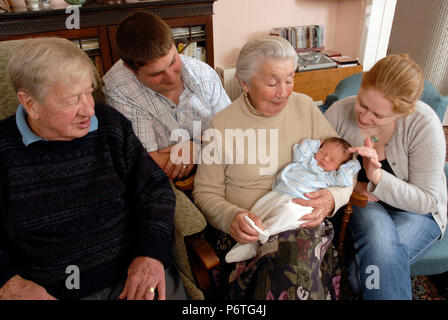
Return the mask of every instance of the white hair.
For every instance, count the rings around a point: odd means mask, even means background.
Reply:
[[[68,86],[76,81],[80,81],[87,76],[91,77],[93,87],[96,88],[99,78],[96,69],[88,56],[76,45],[67,39],[52,37],[54,38],[39,38],[29,39],[14,52],[8,64],[8,73],[15,91],[24,91],[39,101],[42,102],[54,85],[59,84]]]
[[[284,38],[277,36],[263,36],[249,41],[244,45],[239,54],[236,66],[236,77],[241,81],[247,84],[250,84],[251,80],[257,71],[259,64],[264,58],[289,59],[293,60],[294,64],[294,71],[297,66],[297,53],[290,43]]]

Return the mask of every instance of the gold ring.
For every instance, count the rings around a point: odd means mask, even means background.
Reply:
[[[155,290],[154,287],[149,287],[148,290],[149,292],[154,293]]]
[[[187,165],[183,165],[183,169],[186,169],[188,166]]]

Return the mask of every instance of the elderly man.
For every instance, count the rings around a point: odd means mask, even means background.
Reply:
[[[31,39],[17,50],[9,62],[8,71],[18,98],[21,103],[15,115],[0,122],[0,299],[94,299],[117,298],[124,299],[185,298],[183,286],[173,287],[171,272],[163,270],[170,262],[170,246],[173,236],[173,218],[175,199],[168,178],[148,154],[134,133],[130,121],[109,106],[94,103],[92,92],[95,86],[96,72],[88,56],[74,44],[67,40],[57,38]]]
[[[208,65],[198,60],[178,54],[170,28],[161,18],[149,13],[141,12],[132,15],[123,20],[117,28],[116,41],[121,60],[116,63],[103,78],[107,103],[125,115],[132,123],[137,136],[153,158],[171,179],[182,178],[188,175],[194,167],[193,158],[193,141],[200,143],[200,132],[190,144],[190,157],[180,157],[181,153],[171,152],[177,141],[170,141],[170,136],[174,129],[186,129],[192,138],[194,133],[193,124],[196,120],[201,126],[201,132],[208,127],[210,119],[217,113],[229,105],[230,101],[215,71]]]

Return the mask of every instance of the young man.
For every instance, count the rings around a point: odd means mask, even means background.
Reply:
[[[125,115],[133,124],[134,130],[148,152],[171,179],[186,177],[193,168],[193,140],[189,145],[191,151],[189,160],[175,159],[181,157],[175,152],[170,156],[170,152],[177,141],[170,141],[170,134],[177,129],[186,129],[193,138],[193,123],[200,124],[201,132],[207,128],[212,117],[231,103],[216,72],[208,65],[195,59],[178,54],[170,28],[161,18],[149,13],[139,12],[128,17],[119,24],[116,36],[118,51],[121,59],[111,68],[103,78],[105,85],[104,91],[107,103]]]

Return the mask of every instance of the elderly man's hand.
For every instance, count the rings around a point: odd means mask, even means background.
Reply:
[[[314,209],[311,213],[306,215],[302,216],[300,220],[307,221],[300,226],[302,227],[309,228],[313,228],[319,226],[323,221],[334,209],[335,205],[333,197],[330,191],[326,189],[322,189],[317,191],[303,194],[310,199],[308,200],[297,198],[293,199],[293,202],[305,206],[313,207]]]
[[[122,293],[120,294],[119,299],[136,300],[153,300],[155,296],[155,290],[157,290],[159,300],[165,300],[166,296],[165,283],[165,276],[163,264],[158,260],[147,257],[137,257],[132,262],[128,270],[128,276]]]
[[[39,285],[32,281],[25,279],[18,275],[16,275],[13,277],[0,288],[0,300],[57,300],[47,292],[45,288]]]

